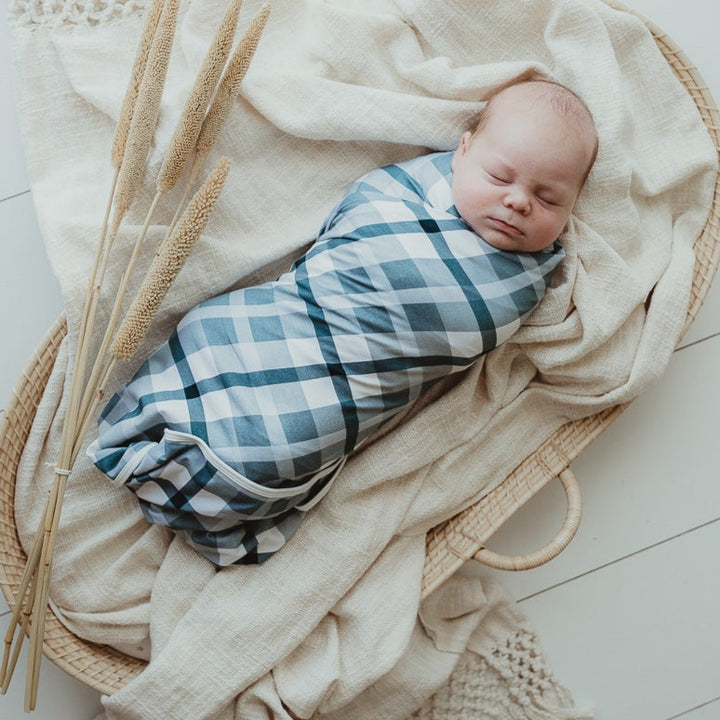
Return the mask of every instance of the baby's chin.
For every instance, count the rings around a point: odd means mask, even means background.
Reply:
[[[521,251],[523,246],[522,239],[502,232],[487,224],[475,225],[468,223],[472,230],[487,244],[498,250],[509,251]]]
[[[542,240],[538,237],[522,234],[518,235],[514,233],[504,232],[489,220],[472,224],[466,221],[470,228],[488,245],[499,250],[509,252],[536,252],[545,250],[551,246],[555,240]]]

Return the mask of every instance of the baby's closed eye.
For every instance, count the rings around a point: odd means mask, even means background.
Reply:
[[[548,206],[557,206],[562,204],[550,197],[540,194],[536,196],[540,202]]]
[[[508,184],[511,182],[510,179],[503,174],[496,172],[498,171],[492,171],[485,168],[485,172],[491,180],[499,184]]]

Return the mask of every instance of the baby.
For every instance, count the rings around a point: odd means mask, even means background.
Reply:
[[[542,81],[527,81],[510,86],[498,92],[484,107],[474,131],[463,135],[452,162],[453,178],[452,189],[454,204],[460,215],[474,231],[493,247],[509,251],[536,252],[549,247],[563,231],[597,154],[598,142],[593,120],[585,104],[569,90],[558,84]]]
[[[265,561],[293,535],[307,510],[324,496],[347,456],[386,421],[413,402],[430,384],[469,365],[513,334],[542,297],[564,252],[558,241],[595,156],[597,141],[589,111],[570,91],[552,83],[533,81],[504,88],[485,105],[476,131],[465,133],[456,152],[435,153],[372,171],[354,183],[324,223],[313,246],[275,281],[230,292],[198,305],[183,318],[169,340],[154,351],[134,377],[114,394],[99,420],[99,435],[87,452],[104,474],[135,492],[147,521],[170,527],[216,566]]]

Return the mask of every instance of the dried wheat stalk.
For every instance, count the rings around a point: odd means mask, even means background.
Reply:
[[[116,225],[127,212],[141,184],[150,148],[160,109],[160,104],[171,53],[177,18],[178,0],[166,0],[148,56],[147,67],[140,85],[131,122],[114,201],[116,217]]]
[[[100,379],[108,374],[108,350],[118,322],[123,300],[127,291],[128,283],[136,262],[154,211],[162,196],[174,186],[181,174],[188,157],[195,145],[210,99],[215,93],[217,85],[232,46],[242,0],[233,0],[221,22],[178,121],[175,131],[157,180],[156,193],[145,220],[143,228],[138,237],[118,291],[98,356],[99,360],[93,368],[89,385],[95,387]],[[79,410],[83,423],[93,397],[87,395]],[[187,198],[186,192],[179,204],[168,234],[172,231]]]
[[[238,91],[240,85],[246,74],[269,16],[270,12],[270,6],[267,2],[261,8],[251,22],[246,32],[230,60],[221,80],[216,96],[204,121],[197,141],[196,152],[198,156],[206,156],[213,147],[220,130],[229,113]]]
[[[77,456],[83,439],[95,417],[98,405],[105,395],[105,387],[117,360],[129,360],[136,352],[149,327],[160,304],[185,263],[193,247],[201,235],[218,198],[229,169],[229,159],[223,157],[190,202],[177,228],[162,245],[151,265],[136,296],[119,328],[101,376],[88,397],[88,405],[73,451],[73,459]]]
[[[177,21],[178,0],[156,0],[153,4],[141,38],[130,82],[112,144],[111,164],[121,163],[116,168],[116,177],[110,197],[109,206],[114,202],[115,210],[112,227],[107,237],[107,214],[98,252],[103,257],[99,262],[99,270],[93,272],[93,286],[84,310],[79,338],[93,337],[98,299],[110,254],[121,223],[140,186],[158,116],[168,68]],[[84,375],[89,360],[90,344],[79,341],[76,368],[82,369]],[[82,408],[87,406],[79,391],[71,393],[70,417],[82,416]],[[152,203],[139,238],[144,238],[160,197],[156,196]],[[96,361],[87,386],[97,380]],[[129,265],[134,264],[139,249],[140,239]],[[108,350],[106,341],[97,354],[102,355]],[[105,332],[112,333],[116,319]]]
[[[155,210],[165,193],[172,188],[181,174],[190,151],[194,147],[210,97],[214,92],[232,46],[242,0],[233,0],[221,22],[178,121],[156,183],[156,192],[147,214],[141,231],[136,239],[131,256],[120,283],[101,345],[91,372],[88,387],[95,388],[108,373],[109,358],[108,351],[117,326],[130,279],[137,261]],[[94,394],[86,393],[80,405],[79,414],[81,425],[85,426],[90,407],[95,402]],[[160,66],[155,74],[162,77],[167,68]],[[185,205],[185,195],[178,207],[176,217]],[[131,125],[131,137],[135,126]],[[145,91],[141,85],[140,95]]]
[[[184,195],[179,207],[181,208],[202,166],[214,145],[217,138],[235,100],[240,84],[245,76],[258,44],[269,15],[271,7],[269,3],[265,3],[251,21],[247,30],[227,64],[223,75],[209,109],[203,120],[194,149],[195,155],[191,169],[185,185]],[[179,216],[179,209],[170,226],[172,231]]]
[[[68,403],[61,438],[61,445],[53,484],[46,504],[42,525],[42,548],[36,568],[28,566],[27,571],[38,575],[32,582],[36,589],[33,596],[28,598],[32,603],[26,691],[25,702],[26,709],[34,709],[36,702],[53,550],[61,513],[67,477],[74,461],[73,450],[77,445],[77,429],[82,425],[79,416],[94,326],[95,301],[91,300],[87,323],[78,339],[77,355],[71,378]],[[114,228],[108,241],[111,245],[121,219],[129,208],[140,184],[156,123],[174,36],[177,17],[178,0],[165,0],[149,51],[144,74],[140,85],[119,173],[114,201],[116,214]]]
[[[92,335],[93,327],[88,327],[88,323],[92,323],[95,316],[100,287],[102,285],[112,243],[108,241],[108,223],[129,133],[137,98],[146,68],[149,54],[166,0],[154,0],[145,22],[132,70],[130,82],[128,84],[111,146],[111,164],[115,171],[104,217],[101,234],[88,284],[88,288],[80,324],[80,336],[87,334]]]
[[[233,44],[241,4],[241,0],[233,0],[228,9],[221,23],[214,40],[207,53],[203,64],[176,128],[174,135],[157,180],[158,191],[168,192],[176,184],[195,145],[210,101],[214,93]]]
[[[34,709],[36,702],[51,564],[67,479],[102,394],[102,388],[116,359],[129,357],[137,348],[157,308],[203,230],[227,175],[228,161],[223,157],[191,202],[176,230],[169,235],[146,277],[140,293],[120,329],[113,355],[107,359],[108,339],[112,336],[131,268],[155,207],[164,191],[157,192],[122,280],[108,328],[88,380],[88,359],[94,351],[93,331],[99,293],[110,249],[121,222],[134,200],[142,179],[156,123],[176,25],[179,0],[154,0],[145,24],[111,152],[111,162],[116,171],[117,188],[113,183],[95,263],[88,287],[69,392],[54,480],[48,495],[41,523],[28,556],[5,641],[5,648],[0,673],[0,683],[3,694],[7,689],[26,633],[30,635],[25,703],[26,712]],[[207,95],[207,87],[215,88],[232,43],[240,2],[235,0],[226,14],[196,85]],[[195,145],[200,126],[187,107],[179,124],[178,144],[171,147],[172,162],[167,161],[167,175],[159,185],[162,191],[170,177],[182,172],[176,157],[185,153],[184,147]],[[108,219],[113,203],[115,208],[111,233],[107,233]],[[204,101],[198,93],[192,93],[187,104]],[[202,112],[205,118],[209,94]]]
[[[135,353],[151,322],[158,307],[183,266],[190,252],[203,230],[214,206],[227,176],[229,162],[228,158],[222,158],[203,185],[194,196],[173,233],[163,245],[154,260],[135,299],[118,331],[112,350],[113,356],[118,359],[129,359]]]
[[[120,169],[125,152],[131,122],[134,114],[135,106],[145,72],[150,51],[166,0],[154,0],[148,14],[138,47],[129,83],[127,87],[116,128],[111,149],[111,162],[116,171]]]

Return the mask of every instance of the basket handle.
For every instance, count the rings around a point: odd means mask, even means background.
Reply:
[[[518,571],[535,568],[555,558],[569,543],[576,533],[579,526],[582,513],[582,502],[580,490],[574,473],[567,467],[558,476],[564,488],[567,499],[567,509],[565,518],[562,526],[556,537],[549,543],[533,553],[517,556],[508,556],[500,554],[483,547],[474,554],[474,559],[484,564],[497,569]]]

